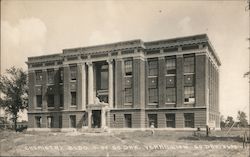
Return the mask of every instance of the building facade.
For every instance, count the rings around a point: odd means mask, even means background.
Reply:
[[[64,49],[62,53],[58,54],[29,57],[27,63],[28,67],[29,85],[29,101],[28,120],[29,128],[148,128],[152,127],[157,128],[204,128],[209,124],[213,123],[218,129],[219,125],[219,71],[220,61],[206,34],[163,40],[147,42],[140,40],[134,40],[94,46],[68,49]]]

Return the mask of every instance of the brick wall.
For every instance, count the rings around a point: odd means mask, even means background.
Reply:
[[[115,98],[116,98],[115,100],[116,108],[122,108],[123,104],[124,93],[123,92],[123,81],[124,83],[123,78],[124,80],[123,76],[122,61],[123,60],[117,59],[115,61]]]
[[[67,110],[69,109],[70,99],[70,75],[69,66],[65,66],[64,68],[64,72],[63,76],[64,76],[63,85],[64,93],[63,91],[64,95],[64,109]]]
[[[35,72],[33,71],[29,71],[28,75],[28,79],[29,85],[28,83],[29,88],[29,92],[28,99],[29,99],[28,106],[28,110],[30,111],[34,110],[35,102],[36,104],[35,100],[36,102],[35,96],[36,98],[35,91]]]
[[[165,95],[166,91],[166,85],[165,70],[166,65],[165,61],[165,57],[160,57],[158,61],[158,88],[159,93],[158,96],[159,100],[157,101],[159,101],[158,104],[159,108],[163,107],[165,106],[165,102],[166,98],[165,100],[166,94]]]
[[[206,106],[206,61],[207,59],[205,54],[203,55],[196,55],[195,62],[195,106]]]
[[[183,79],[184,81],[183,76],[183,57],[182,55],[178,55],[176,58],[176,105],[177,107],[181,107],[183,106],[184,98],[184,84]]]

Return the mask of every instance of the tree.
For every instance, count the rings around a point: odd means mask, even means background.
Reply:
[[[234,123],[233,117],[229,116],[227,116],[227,118],[225,122],[226,123],[226,127],[231,127]]]
[[[220,127],[223,128],[224,128],[226,124],[225,121],[224,116],[222,114],[220,117]]]
[[[240,127],[246,127],[248,124],[246,117],[246,116],[245,112],[241,111],[238,111],[237,120],[238,118]]]
[[[2,107],[5,111],[6,112],[11,115],[11,119],[14,124],[14,128],[16,131],[17,125],[17,120],[19,116],[17,112],[22,111],[28,107],[28,98],[27,93],[28,89],[27,82],[27,74],[21,69],[13,67],[10,67],[12,68],[6,70],[6,75],[1,75],[0,78],[0,93],[2,93],[2,95],[0,98],[0,107]]]

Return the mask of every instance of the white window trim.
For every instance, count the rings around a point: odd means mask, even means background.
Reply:
[[[196,73],[184,73],[184,75],[194,75]]]
[[[166,78],[168,76],[176,76],[176,74],[165,74]]]
[[[175,102],[165,102],[165,105],[175,105],[177,103]]]
[[[155,106],[159,104],[157,103],[148,103],[148,105],[153,106]]]
[[[132,103],[124,103],[124,106],[132,106]]]

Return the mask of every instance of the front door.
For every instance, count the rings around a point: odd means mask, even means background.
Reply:
[[[92,115],[93,119],[92,123],[93,121],[92,125],[92,128],[100,128],[101,126],[101,110],[92,110]]]

